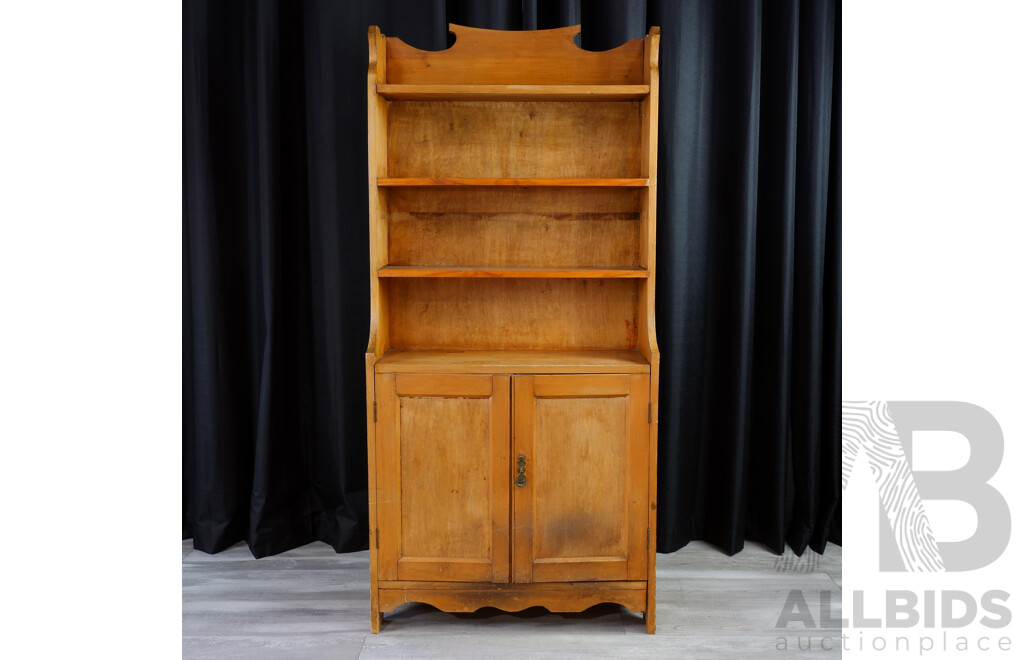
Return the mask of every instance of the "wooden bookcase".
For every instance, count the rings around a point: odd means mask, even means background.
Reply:
[[[579,611],[605,601],[644,613],[648,632],[655,629],[656,450],[659,354],[654,327],[656,169],[659,29],[607,52],[584,52],[573,43],[580,26],[528,32],[493,31],[450,25],[457,41],[447,50],[428,53],[369,28],[368,132],[371,322],[366,359],[372,632],[378,633],[385,613],[406,602],[425,602],[446,611],[465,612],[488,606],[514,611],[538,605],[557,612]]]

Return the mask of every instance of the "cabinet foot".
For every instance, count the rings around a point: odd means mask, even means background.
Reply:
[[[648,634],[654,634],[656,627],[655,616],[655,612],[652,610],[644,613],[644,617],[646,628]]]
[[[383,614],[375,609],[371,613],[371,633],[375,634],[379,633],[383,622]]]

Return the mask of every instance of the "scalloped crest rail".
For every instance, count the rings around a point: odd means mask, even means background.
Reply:
[[[574,612],[608,601],[644,614],[648,633],[655,630],[656,449],[659,354],[654,326],[656,169],[659,29],[606,52],[583,51],[574,44],[580,26],[525,32],[496,31],[449,25],[456,42],[447,50],[430,53],[369,28],[368,125],[371,320],[366,362],[370,513],[371,631],[379,632],[386,613],[406,602],[424,602],[455,613],[491,606],[512,612],[538,605],[557,612]]]

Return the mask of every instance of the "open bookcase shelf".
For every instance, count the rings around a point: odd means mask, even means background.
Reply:
[[[638,267],[617,269],[571,268],[552,269],[536,267],[514,268],[440,266],[427,267],[423,266],[385,266],[378,271],[378,277],[480,278],[647,278],[648,274],[646,270]]]
[[[494,187],[504,186],[519,187],[583,187],[640,188],[649,186],[649,180],[641,178],[504,178],[458,177],[435,178],[415,177],[396,178],[392,177],[382,177],[377,180],[377,185],[383,187],[412,187],[457,186]]]
[[[406,101],[598,101],[640,100],[649,94],[650,85],[429,85],[407,84],[377,84],[377,93],[386,100]]]
[[[371,28],[367,83],[370,265],[370,331],[366,359],[372,633],[380,630],[383,614],[406,602],[425,602],[446,611],[472,611],[484,605],[513,610],[539,605],[554,611],[579,611],[609,601],[643,613],[649,633],[655,629],[656,463],[659,354],[654,325],[659,30],[609,51],[588,52],[574,45],[579,27],[509,33],[450,25],[456,42],[445,51],[421,51]]]

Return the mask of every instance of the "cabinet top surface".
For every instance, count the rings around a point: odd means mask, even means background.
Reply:
[[[496,350],[492,351],[438,351],[393,349],[387,352],[376,362],[375,371],[379,373],[412,372],[437,373],[650,373],[650,364],[639,351],[595,351],[579,350],[545,351]]]

